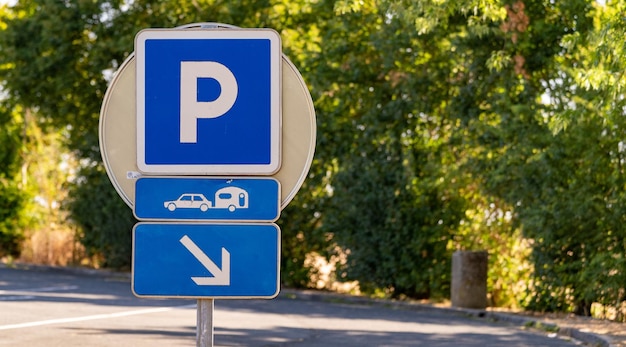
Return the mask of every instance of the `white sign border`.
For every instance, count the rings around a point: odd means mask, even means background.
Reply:
[[[137,167],[143,174],[150,175],[170,174],[177,175],[272,175],[279,171],[281,164],[281,142],[282,120],[281,107],[282,73],[281,65],[282,57],[281,40],[279,35],[274,29],[217,29],[213,30],[199,29],[143,29],[135,36],[135,55],[137,67],[136,75],[137,139]],[[216,165],[208,164],[180,164],[164,165],[146,164],[145,158],[145,41],[152,39],[269,39],[271,55],[270,59],[271,79],[270,96],[271,100],[270,137],[270,164],[243,165],[233,164]]]

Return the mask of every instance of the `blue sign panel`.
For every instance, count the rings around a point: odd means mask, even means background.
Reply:
[[[176,176],[178,177],[141,177],[136,182],[134,212],[136,218],[140,220],[197,221],[276,221],[280,213],[280,186],[278,180],[271,178],[201,178]]]
[[[133,230],[132,289],[136,296],[145,297],[231,298],[274,298],[279,292],[279,274],[280,230],[276,224],[169,224],[138,223]]]
[[[246,30],[196,30],[148,29],[140,32],[136,38],[137,82],[137,133],[138,167],[143,172],[157,174],[272,174],[279,170],[280,164],[280,69],[281,56],[280,39],[275,31],[266,29]]]

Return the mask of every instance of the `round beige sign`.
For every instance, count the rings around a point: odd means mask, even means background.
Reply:
[[[99,134],[101,154],[108,176],[121,198],[132,208],[135,201],[135,180],[142,176],[137,165],[137,154],[136,77],[136,63],[134,54],[127,58],[116,73],[105,95],[100,115]],[[316,136],[316,125],[315,112],[311,96],[298,70],[290,60],[282,55],[282,138],[281,147],[282,153],[280,169],[271,176],[279,181],[281,186],[281,210],[288,205],[302,185],[308,173],[314,155]]]

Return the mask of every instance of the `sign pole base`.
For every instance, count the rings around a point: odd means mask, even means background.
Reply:
[[[213,323],[214,299],[197,299],[197,320],[196,343],[197,347],[213,347]]]

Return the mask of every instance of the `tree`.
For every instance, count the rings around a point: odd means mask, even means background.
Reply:
[[[323,51],[312,60],[315,71],[313,85],[319,96],[317,104],[321,120],[318,158],[327,166],[325,171],[331,173],[328,209],[321,211],[323,228],[349,257],[344,269],[345,279],[356,279],[367,292],[383,291],[393,296],[440,297],[448,296],[450,251],[447,246],[463,215],[463,200],[455,191],[455,156],[446,146],[454,126],[441,114],[449,93],[446,82],[452,68],[444,29],[422,36],[416,32],[414,22],[405,17],[400,4],[348,3],[339,2],[335,6],[336,17],[321,26]]]
[[[112,74],[133,50],[134,35],[141,29],[151,27],[170,28],[195,22],[216,21],[246,27],[271,27],[279,31],[285,31],[283,45],[285,53],[300,52],[291,58],[297,62],[302,62],[302,49],[298,40],[301,35],[308,35],[308,22],[316,19],[312,12],[311,5],[304,1],[285,4],[279,2],[237,1],[221,2],[188,0],[182,1],[165,1],[145,0],[128,2],[119,0],[86,0],[66,1],[44,0],[21,0],[1,16],[0,46],[3,53],[0,59],[0,75],[11,103],[36,111],[39,122],[67,134],[65,145],[80,163],[76,181],[68,185],[71,199],[65,205],[71,213],[71,219],[81,227],[81,241],[90,253],[101,260],[103,266],[126,267],[130,264],[130,231],[134,222],[130,210],[115,194],[100,163],[97,132],[100,105]],[[286,259],[298,259],[304,255],[290,256],[290,248],[285,248]],[[303,264],[301,259],[295,263]]]
[[[466,168],[478,177],[486,194],[502,199],[515,208],[515,217],[532,246],[534,267],[533,280],[529,288],[528,307],[541,310],[572,310],[581,314],[589,314],[592,302],[615,303],[617,308],[623,299],[622,271],[624,252],[620,238],[624,231],[618,217],[622,210],[619,194],[623,176],[620,144],[623,127],[617,120],[623,112],[622,99],[619,93],[621,55],[610,55],[604,59],[590,52],[607,50],[619,53],[597,38],[606,37],[605,20],[600,27],[598,19],[614,12],[589,1],[548,4],[531,1],[518,2],[506,6],[507,18],[500,26],[500,37],[490,39],[505,48],[498,51],[496,46],[480,55],[474,55],[475,63],[456,102],[458,113],[469,115],[460,123],[475,133],[470,137],[477,154],[467,158]],[[605,74],[603,80],[612,81],[601,88],[606,94],[590,87],[599,74]],[[480,42],[470,39],[471,45],[462,51],[479,53]],[[611,270],[607,272],[599,271],[601,265]],[[546,13],[561,13],[555,17]],[[599,62],[600,68],[591,68]]]
[[[622,32],[593,28],[594,18],[602,8],[589,1],[547,3],[542,1],[468,1],[445,3],[388,1],[381,4],[337,2],[337,17],[323,26],[325,50],[317,63],[317,76],[333,76],[333,82],[324,88],[318,103],[323,117],[328,117],[322,131],[339,138],[322,154],[331,172],[332,209],[323,212],[323,223],[329,234],[349,252],[347,273],[374,288],[387,288],[397,295],[405,290],[404,276],[417,288],[421,278],[402,267],[405,252],[415,255],[420,249],[429,252],[428,242],[419,244],[420,238],[428,239],[429,232],[462,246],[470,244],[454,235],[462,235],[474,240],[487,239],[468,234],[456,222],[480,226],[473,231],[495,238],[508,239],[521,236],[514,228],[519,226],[533,249],[535,279],[529,289],[529,300],[535,309],[565,309],[585,306],[601,297],[593,295],[587,269],[598,255],[597,265],[614,258],[612,275],[595,277],[603,283],[617,283],[623,251],[614,246],[621,229],[614,223],[619,199],[615,193],[621,174],[621,163],[614,175],[590,176],[599,166],[620,163],[620,127],[608,127],[589,118],[590,104],[614,99],[615,115],[622,115],[620,82],[612,83],[610,97],[603,99],[594,91],[582,91],[576,84],[603,80],[604,71],[584,80],[580,78],[591,70],[578,62],[606,59],[589,53],[608,35],[616,39]],[[473,215],[459,213],[470,202],[489,206],[492,200],[509,208],[510,227],[492,229],[487,219],[466,220]],[[426,218],[444,210],[447,219],[441,219],[445,228],[439,229]],[[446,282],[443,270],[412,259],[414,267],[434,269]],[[565,119],[572,119],[565,134],[554,133]],[[430,214],[420,214],[420,198],[426,199]],[[620,48],[605,43],[601,51],[621,52]],[[447,259],[446,249],[438,249],[435,260]],[[443,195],[451,206],[426,197]],[[617,296],[623,291],[618,284],[607,291]],[[391,225],[398,221],[411,221],[395,229]],[[573,252],[579,261],[568,262],[568,254]],[[403,235],[401,243],[391,241],[396,234]],[[556,292],[560,304],[549,303]],[[618,81],[610,71],[608,81]],[[616,73],[622,65],[612,62]],[[549,164],[543,161],[544,155],[552,158]],[[412,289],[410,295],[419,295],[420,290]],[[397,218],[405,214],[417,219]]]
[[[540,207],[529,210],[529,224],[550,226],[554,233],[544,235],[536,249],[538,261],[538,271],[541,275],[539,289],[544,295],[537,296],[533,302],[534,307],[572,306],[577,313],[590,315],[591,304],[595,302],[614,307],[618,313],[615,318],[624,320],[624,312],[620,311],[624,298],[626,248],[623,241],[626,232],[623,221],[624,154],[623,145],[625,126],[623,119],[624,105],[623,88],[625,81],[623,71],[626,61],[620,38],[626,30],[623,14],[625,4],[622,0],[601,5],[597,3],[588,4],[585,30],[571,31],[561,39],[563,53],[556,61],[560,74],[548,84],[552,109],[546,115],[559,141],[541,155],[542,174],[551,173]],[[549,297],[547,291],[564,293],[555,297],[552,293]]]
[[[20,177],[23,149],[21,144],[24,124],[18,113],[11,110],[4,105],[0,105],[0,145],[3,149],[0,153],[0,257],[9,256],[15,257],[19,255],[24,237],[23,229],[27,221],[26,214],[26,206],[29,196],[23,193]]]

